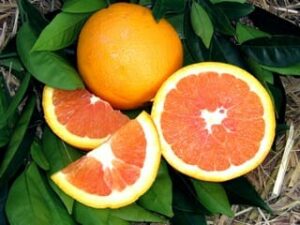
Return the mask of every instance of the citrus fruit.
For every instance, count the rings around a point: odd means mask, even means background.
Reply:
[[[52,180],[66,193],[78,201],[88,206],[98,208],[117,208],[132,203],[150,188],[157,174],[160,162],[161,153],[157,131],[149,114],[143,112],[135,119],[130,121],[113,134],[107,141],[81,158],[66,167],[60,171],[51,176]]]
[[[46,122],[56,135],[69,144],[79,148],[89,150],[97,147],[113,133],[122,126],[129,121],[129,118],[120,112],[112,108],[109,103],[92,94],[85,89],[74,90],[74,91],[56,89],[45,85],[43,92],[42,104]]]
[[[95,94],[111,103],[114,108],[125,109],[131,109],[139,106],[152,99],[164,80],[170,75],[182,66],[183,57],[183,53],[181,41],[174,28],[164,18],[157,22],[149,9],[140,5],[129,3],[116,3],[110,5],[108,8],[102,9],[91,16],[84,25],[80,33],[77,48],[77,62],[79,72],[88,88]]]
[[[273,105],[270,97],[265,89],[254,77],[244,70],[232,65],[213,62],[207,62],[187,66],[174,73],[160,88],[155,98],[151,114],[158,130],[162,147],[162,153],[166,160],[175,168],[185,174],[198,179],[209,181],[225,181],[242,175],[254,169],[264,160],[272,145],[275,133],[275,118]]]

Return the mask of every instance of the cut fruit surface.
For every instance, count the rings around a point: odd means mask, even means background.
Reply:
[[[130,120],[130,119],[119,111],[113,109],[109,103],[97,97],[89,92],[85,89],[75,90],[73,91],[61,90],[45,86],[43,93],[42,103],[46,122],[56,135],[69,144],[79,148],[88,150],[96,148],[98,146],[114,133],[114,132]]]
[[[162,154],[173,167],[185,174],[198,179],[210,181],[225,181],[242,175],[254,169],[263,161],[270,150],[275,136],[275,115],[272,101],[269,95],[262,85],[251,75],[246,71],[235,66],[222,63],[207,62],[187,66],[179,70],[168,79],[159,90],[155,98],[151,114],[158,130],[162,148]]]
[[[78,201],[88,206],[98,208],[116,208],[127,205],[135,201],[150,188],[157,174],[160,162],[161,154],[159,141],[157,132],[151,117],[146,112],[142,112],[137,118],[127,123],[112,135],[108,140],[98,147],[60,171],[51,176],[52,180],[66,193]]]

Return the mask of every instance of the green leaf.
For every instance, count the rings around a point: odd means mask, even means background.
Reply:
[[[245,204],[253,206],[256,206],[261,208],[264,209],[270,213],[273,211],[270,208],[263,200],[256,191],[255,189],[248,180],[244,177],[240,177],[233,180],[227,181],[223,183],[223,186],[228,194],[230,201],[234,204]]]
[[[217,183],[203,181],[197,180],[192,179],[192,183],[194,187],[197,194],[197,196],[203,206],[205,206],[210,212],[215,213],[221,213],[231,217],[235,215],[231,209],[231,208],[225,191],[221,184]]]
[[[97,209],[85,206],[77,202],[76,203],[74,209],[74,215],[77,222],[83,225],[130,225],[130,223],[118,217],[112,215],[112,209]]]
[[[185,2],[184,0],[155,0],[152,10],[152,12],[156,20],[158,21],[166,15],[166,14],[171,13],[175,13],[182,12],[184,8]]]
[[[5,117],[6,115],[5,113],[8,107],[10,100],[11,100],[10,95],[7,89],[6,83],[2,75],[0,75],[0,118]],[[4,146],[8,143],[10,138],[11,128],[7,127],[0,128],[0,148]]]
[[[73,214],[75,219],[79,224],[86,225],[107,225],[110,217],[110,210],[108,209],[97,209],[89,207],[83,205],[78,202],[75,203],[74,208]]]
[[[55,192],[62,202],[67,210],[67,212],[71,215],[73,211],[73,208],[75,201],[74,199],[64,193],[48,176],[48,182],[53,191]]]
[[[55,224],[64,225],[76,225],[70,216],[69,216],[64,207],[61,203],[56,197],[47,184],[40,173],[35,163],[31,163],[27,169],[16,179],[10,190],[7,201],[6,208],[6,213],[9,221],[11,225],[42,225],[51,225]]]
[[[183,28],[184,22],[184,14],[182,13],[179,14],[171,15],[165,18],[168,20],[168,21],[175,29],[180,38],[180,39],[184,39],[184,26]]]
[[[171,220],[171,224],[174,225],[207,225],[205,216],[202,214],[192,213],[188,212],[180,211],[175,210],[174,212],[175,214],[173,218]]]
[[[243,3],[243,4],[235,2],[222,2],[215,5],[215,6],[222,10],[227,17],[231,20],[236,20],[247,16],[252,13],[255,9],[255,7],[253,4]]]
[[[188,8],[185,10],[184,17],[184,41],[183,39],[185,54],[183,55],[190,55],[193,61],[193,62],[190,63],[202,62],[200,61],[206,61],[208,58],[208,51],[201,40],[195,33],[192,27],[191,23],[191,19],[190,10],[189,11]]]
[[[218,61],[233,64],[243,68],[245,67],[245,63],[239,51],[230,40],[229,40],[225,38],[227,37],[214,35],[213,38],[210,48],[210,54],[209,59],[212,61]]]
[[[254,60],[258,63],[264,65],[274,67],[284,67],[299,63],[300,59],[300,37],[283,35],[276,35],[278,36],[273,36],[269,38],[265,37],[255,39],[244,42],[241,46],[241,48],[244,52],[249,57]]]
[[[17,111],[18,106],[19,106],[21,101],[24,97],[24,95],[25,95],[29,85],[31,76],[29,73],[26,73],[19,87],[17,92],[13,98],[12,99],[9,106],[4,114],[0,119],[0,128],[2,128],[6,126],[10,121],[10,119],[14,116]]]
[[[236,28],[236,37],[237,41],[241,44],[247,41],[258,38],[265,37],[270,37],[272,36],[267,33],[262,31],[255,27],[242,24],[243,23],[238,22]]]
[[[30,26],[36,28],[32,31],[36,34],[37,34],[46,26],[48,22],[45,18],[43,14],[31,3],[27,0],[23,0],[21,1],[17,1],[18,7],[19,11],[20,9],[20,14],[22,23],[26,22],[30,24]]]
[[[148,191],[138,200],[138,204],[145,208],[169,217],[173,217],[172,204],[172,185],[170,177],[168,171],[167,165],[165,161],[162,161],[160,167],[157,177],[154,183]]]
[[[34,127],[29,127],[30,122],[35,108],[35,103],[36,99],[33,95],[28,101],[16,125],[16,127],[11,137],[6,150],[4,157],[0,166],[0,185],[6,182],[13,176],[14,176],[22,164],[25,163],[24,158],[28,155],[31,144],[33,140],[35,129]]]
[[[29,53],[36,39],[33,29],[30,27],[28,23],[24,23],[20,29],[17,35],[17,46],[18,52],[23,63],[29,72],[38,80],[50,86],[63,89],[69,89],[71,90],[79,88],[83,88],[84,86],[76,70],[63,58],[57,54],[53,52],[35,52]]]
[[[222,10],[222,9],[213,4],[208,0],[198,0],[197,2],[203,7],[208,14],[213,23],[215,30],[216,31],[226,35],[233,35],[235,34],[235,30],[232,25],[230,20],[227,16]]]
[[[47,127],[46,127],[43,134],[42,141],[42,146],[43,152],[47,159],[50,164],[50,167],[49,174],[52,174],[63,168],[83,155],[82,154],[82,153],[70,146],[64,142],[58,137]]]
[[[247,0],[210,0],[210,2],[213,2],[211,3],[216,4],[226,2],[243,3],[242,4],[247,2]]]
[[[3,66],[10,70],[20,72],[24,72],[24,68],[20,61],[21,60],[17,57],[12,57],[8,58],[2,59],[0,61],[0,66]]]
[[[199,4],[195,2],[193,2],[191,9],[191,23],[193,28],[195,32],[201,39],[206,47],[207,48],[209,48],[211,40],[213,35],[214,29],[213,25],[209,16],[206,12],[204,8]]]
[[[85,14],[81,13],[79,14],[75,14],[62,12],[57,14],[54,18],[43,30],[36,41],[31,51],[53,51],[61,49],[66,47],[74,43],[77,38],[80,31],[89,14]]]
[[[262,68],[269,71],[277,73],[281,75],[295,75],[299,76],[300,74],[300,63],[297,63],[289,66],[283,67],[274,67],[261,65]]]
[[[252,60],[248,60],[249,69],[250,69],[252,73],[267,89],[266,84],[267,83],[273,84],[274,82],[274,78],[273,73],[267,70],[266,70],[260,65],[254,61]]]
[[[78,0],[69,0],[65,1],[63,6],[62,9],[63,12],[72,13],[88,13],[92,12],[97,11],[105,7],[107,7],[107,4],[105,0],[84,0],[86,1]]]
[[[7,199],[8,191],[8,186],[7,184],[3,186],[0,186],[0,224],[3,225],[7,225],[7,218],[5,214],[5,204]]]
[[[42,148],[41,144],[38,139],[35,139],[32,144],[30,149],[30,153],[32,158],[37,165],[44,170],[49,170],[50,166],[48,161],[45,156],[42,150]]]
[[[151,212],[134,203],[130,205],[116,209],[111,210],[111,215],[127,221],[140,222],[166,222],[166,219]]]

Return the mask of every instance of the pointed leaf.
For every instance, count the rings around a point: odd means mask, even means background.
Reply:
[[[23,63],[28,71],[38,80],[50,86],[63,89],[71,89],[83,88],[84,86],[76,70],[63,58],[57,54],[53,52],[36,52],[30,53],[31,48],[36,40],[33,29],[30,27],[28,23],[24,23],[20,29],[17,36],[17,46],[18,52]]]
[[[51,225],[55,224],[64,225],[76,225],[70,216],[69,216],[64,207],[61,203],[56,197],[47,184],[40,173],[35,163],[31,163],[27,169],[16,179],[13,185],[10,190],[7,201],[6,208],[6,213],[9,221],[11,225],[42,225]]]
[[[26,73],[15,95],[12,99],[9,106],[4,114],[0,119],[0,128],[2,128],[7,125],[12,117],[14,116],[21,101],[23,99],[26,92],[28,88],[31,76],[29,73]]]
[[[127,221],[140,222],[166,222],[166,219],[151,212],[134,203],[131,205],[116,209],[112,210],[111,211],[111,215]]]
[[[33,140],[35,129],[34,127],[29,127],[30,122],[35,108],[35,104],[36,98],[32,96],[28,101],[17,123],[14,131],[8,144],[4,157],[0,166],[0,185],[8,181],[11,177],[15,175],[17,171],[24,162],[25,164],[24,158],[29,154],[30,146]]]
[[[183,55],[190,55],[193,60],[193,63],[207,60],[208,56],[208,51],[201,40],[195,33],[192,27],[191,22],[190,10],[186,9],[184,15],[184,38],[186,38],[182,41],[184,42],[185,51],[189,51]]]
[[[230,35],[234,35],[235,31],[235,30],[232,25],[230,20],[227,16],[222,10],[222,9],[213,4],[208,0],[203,0],[199,1],[200,0],[196,1],[203,7],[208,14],[214,25],[215,30],[221,33],[221,34]]]
[[[221,184],[217,183],[203,181],[191,179],[194,187],[197,194],[197,196],[200,201],[207,209],[213,213],[221,213],[231,217],[234,215],[233,211],[232,211],[225,191]]]
[[[193,2],[191,9],[191,23],[193,28],[195,32],[201,39],[206,47],[207,48],[209,48],[212,37],[214,30],[214,29],[213,25],[209,16],[206,12],[204,8],[199,4],[195,2]]]
[[[255,189],[248,180],[244,177],[241,177],[236,179],[228,181],[223,183],[223,185],[229,196],[230,200],[233,204],[244,204],[261,207],[263,209],[264,209],[270,213],[272,211],[270,208],[263,200],[256,191]]]
[[[9,57],[11,58],[1,59],[0,61],[0,65],[6,67],[6,68],[11,70],[14,71],[20,72],[24,72],[25,69],[24,68],[20,61],[21,60],[17,57]]]
[[[68,0],[66,1],[65,1],[63,6],[62,9],[63,12],[72,13],[87,13],[96,11],[108,6],[105,0],[84,0],[86,1],[78,0]]]
[[[66,47],[72,44],[76,40],[81,29],[89,14],[75,14],[62,12],[57,14],[54,18],[43,30],[36,41],[31,51],[53,51],[61,49]]]
[[[250,58],[263,65],[275,67],[284,67],[299,63],[300,59],[300,37],[292,36],[281,35],[277,35],[270,38],[266,37],[259,38],[244,42],[241,46],[241,48]]]
[[[299,76],[300,74],[300,63],[297,63],[289,66],[283,67],[274,67],[261,65],[262,68],[269,71],[277,73],[281,75],[295,75]]]
[[[171,220],[172,225],[207,225],[205,216],[202,214],[191,213],[187,212],[180,211],[174,210],[175,214],[173,218]]]
[[[39,141],[37,140],[38,139],[34,140],[31,146],[30,150],[31,156],[37,165],[44,170],[49,170],[50,166],[50,165],[44,154],[42,150],[42,147]]]
[[[70,146],[64,142],[59,138],[47,127],[46,127],[43,134],[42,141],[42,148],[45,156],[50,164],[50,167],[49,174],[52,174],[63,168],[83,155],[77,150]]]
[[[237,48],[227,39],[223,36],[220,36],[214,35],[210,48],[210,58],[208,58],[212,61],[219,61],[236,65],[240,67],[245,68],[245,64],[241,55]]]
[[[185,1],[183,0],[156,0],[154,3],[152,10],[152,12],[156,20],[158,21],[162,18],[168,13],[175,13],[182,12],[184,8]]]
[[[237,41],[241,44],[247,41],[258,38],[265,37],[271,37],[271,35],[258,29],[258,28],[242,24],[238,22],[236,28],[236,35]]]
[[[168,171],[167,165],[165,161],[162,161],[160,167],[157,177],[154,183],[148,191],[142,196],[139,198],[138,202],[141,206],[145,208],[164,215],[170,217],[173,215],[172,208],[172,185],[170,177]]]

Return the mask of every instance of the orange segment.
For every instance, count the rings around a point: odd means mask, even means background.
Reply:
[[[258,81],[251,75],[238,67],[221,63],[199,63],[182,68],[170,77],[160,89],[154,101],[152,116],[158,129],[162,146],[162,152],[167,161],[174,167],[180,171],[195,178],[211,181],[224,181],[244,174],[253,169],[261,163],[271,148],[275,133],[275,118],[273,106],[270,96]]]
[[[46,86],[43,92],[43,108],[46,121],[52,130],[62,139],[68,143],[79,148],[86,149],[92,149],[98,146],[119,128],[129,121],[128,117],[124,115],[119,111],[114,110],[109,103],[92,94],[85,89],[83,89],[72,91],[62,90],[56,89]]]
[[[157,132],[151,118],[147,113],[143,112],[134,120],[127,123],[117,131],[107,140],[97,148],[89,152],[83,157],[69,165],[65,168],[51,176],[53,180],[64,192],[80,202],[89,206],[97,208],[117,208],[132,203],[150,188],[157,174],[160,161],[160,146]]]

